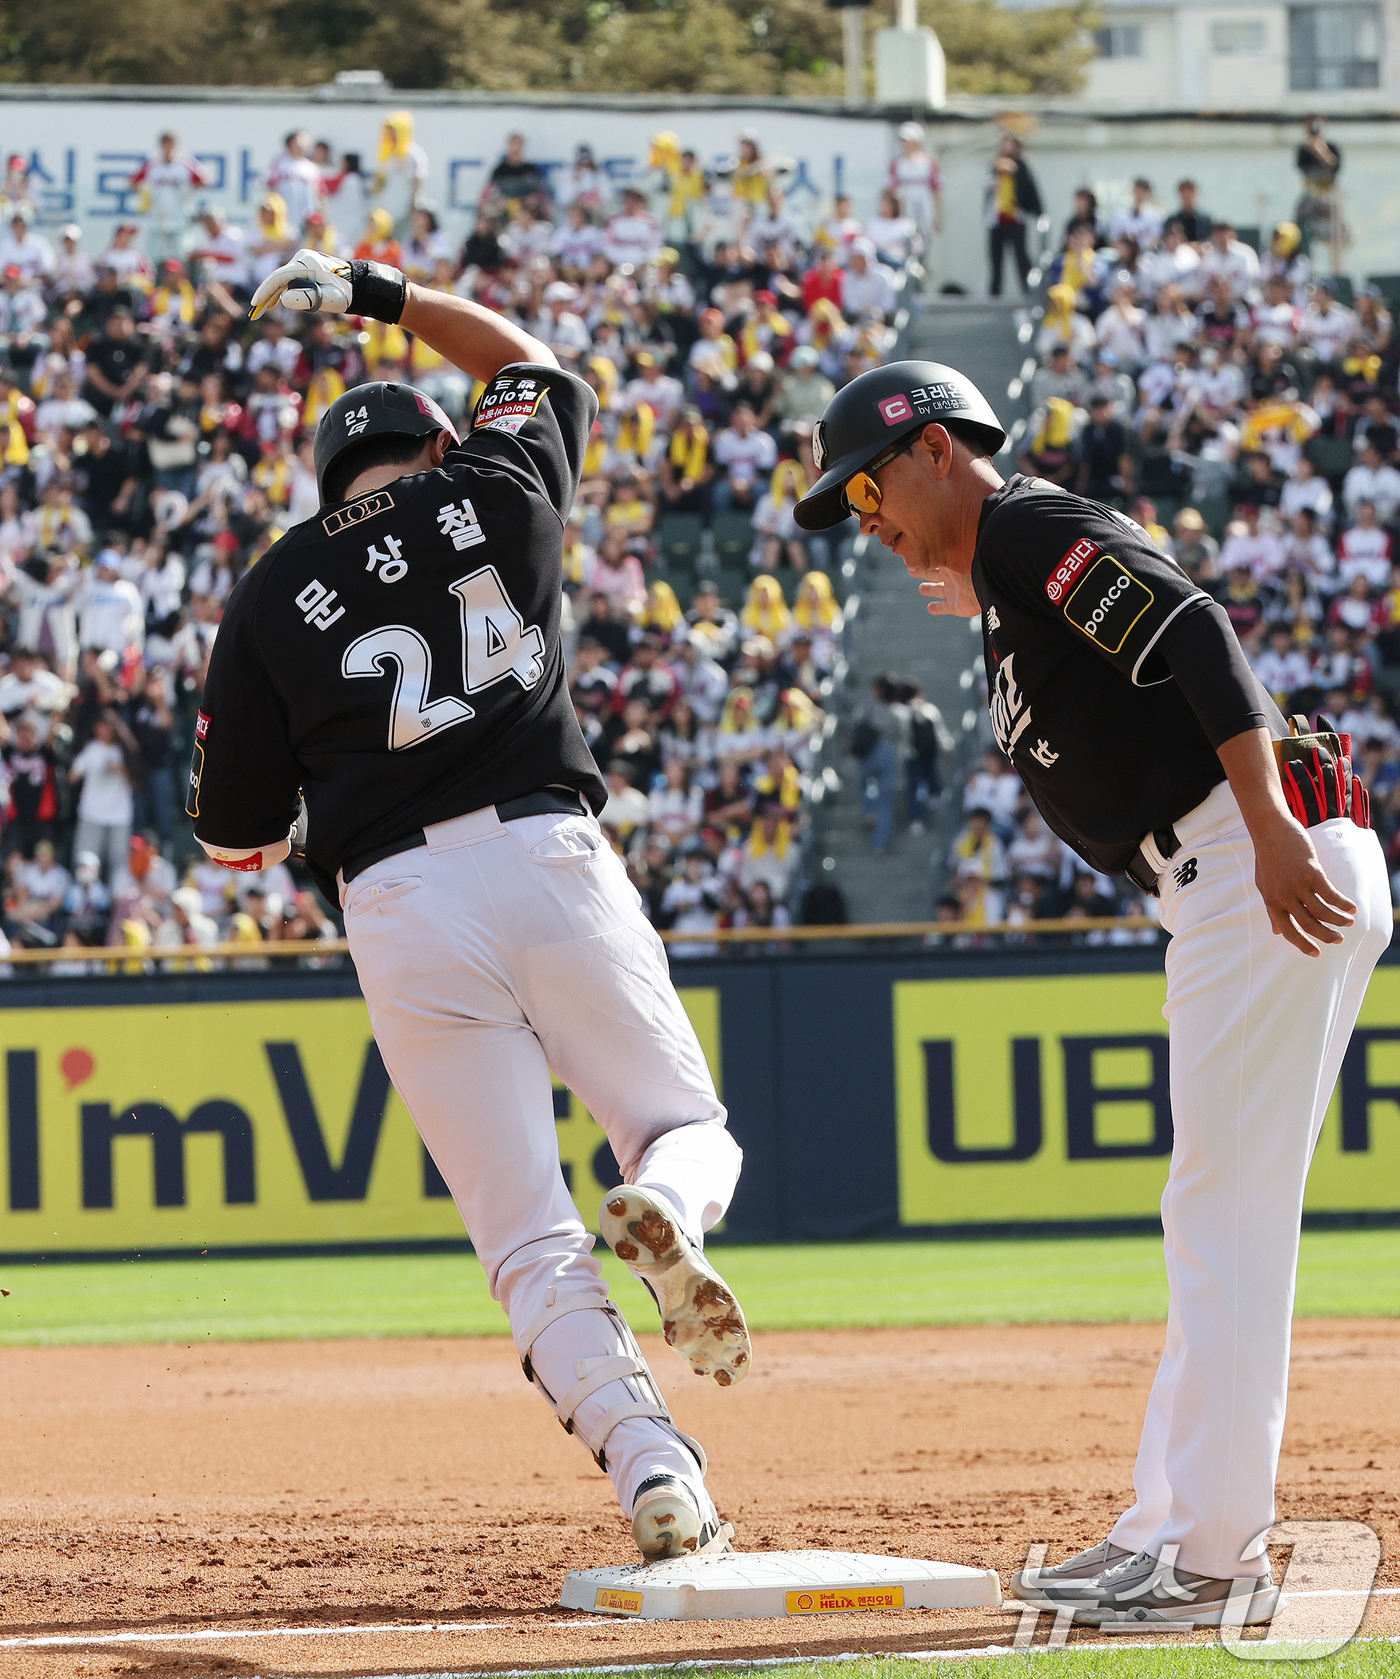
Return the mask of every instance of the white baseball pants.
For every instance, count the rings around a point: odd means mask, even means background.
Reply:
[[[1269,1567],[1258,1541],[1274,1522],[1274,1489],[1285,1416],[1292,1313],[1305,1178],[1370,975],[1392,934],[1392,906],[1382,850],[1375,834],[1340,818],[1309,830],[1330,881],[1359,907],[1345,940],[1310,959],[1273,932],[1254,881],[1254,849],[1227,782],[1175,826],[1182,845],[1161,876],[1162,923],[1173,936],[1166,957],[1174,1147],[1162,1212],[1171,1296],[1165,1350],[1152,1388],[1134,1476],[1137,1501],[1111,1532],[1115,1545],[1161,1557],[1165,1546],[1177,1545],[1177,1567],[1214,1578],[1256,1577]]]
[[[662,943],[641,912],[638,895],[592,819],[548,814],[502,824],[490,807],[427,828],[428,846],[382,860],[358,875],[342,893],[347,935],[383,1061],[451,1192],[521,1351],[557,1400],[603,1359],[627,1353],[616,1328],[602,1310],[573,1311],[552,1321],[529,1349],[526,1332],[561,1301],[580,1296],[604,1306],[608,1291],[560,1169],[550,1070],[572,1089],[602,1126],[626,1180],[665,1196],[695,1241],[724,1216],[742,1161],[696,1036],[672,985]],[[607,1469],[629,1518],[637,1485],[653,1474],[676,1474],[699,1495],[702,1514],[712,1512],[693,1456],[664,1423],[633,1417],[616,1425],[606,1443]],[[583,1439],[618,1405],[645,1398],[635,1381],[620,1378],[583,1400],[576,1418]]]

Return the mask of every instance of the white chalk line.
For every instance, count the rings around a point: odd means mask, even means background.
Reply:
[[[225,1629],[211,1628],[153,1632],[134,1630],[102,1634],[62,1634],[0,1638],[0,1648],[31,1649],[62,1647],[308,1637],[338,1637],[405,1634],[456,1634],[509,1628],[509,1618],[471,1623],[444,1622],[320,1625]],[[623,1623],[679,1626],[683,1622],[640,1621],[632,1616],[605,1616],[530,1623],[545,1630],[575,1627],[592,1627]],[[1400,1596],[1400,1587],[1365,1590],[1305,1590],[1288,1592],[1289,1598],[1343,1598]],[[764,1666],[792,1662],[792,1658],[756,1658],[734,1663],[664,1663],[668,1666]],[[643,1671],[655,1662],[635,1667],[604,1667],[587,1669],[598,1673]],[[1022,1613],[1027,1606],[1008,1599],[1002,1606],[1009,1613]],[[547,1670],[518,1670],[533,1673],[565,1673],[579,1670],[562,1668]],[[984,1646],[981,1653],[999,1653],[1000,1646]],[[939,1652],[923,1653],[917,1659],[932,1659]],[[456,1679],[453,1675],[438,1674],[435,1679]],[[844,1655],[811,1659],[842,1660]],[[974,1654],[978,1651],[959,1651],[949,1655]],[[1134,1643],[1134,1649],[1158,1647]],[[900,1654],[898,1660],[917,1658]]]
[[[0,1638],[0,1648],[34,1648],[135,1643],[185,1642],[195,1640],[234,1640],[318,1636],[338,1636],[424,1633],[453,1634],[507,1628],[507,1620],[470,1623],[395,1623],[328,1626],[308,1625],[284,1627],[224,1629],[210,1628],[157,1632],[127,1631],[97,1635],[44,1635],[28,1638]],[[547,1628],[605,1625],[615,1621],[616,1616],[585,1620],[571,1619],[534,1624]]]
[[[925,1663],[1017,1654],[1049,1658],[1082,1649],[1102,1650],[1114,1646],[1104,1645],[1033,1646],[1023,1650],[996,1644],[962,1649],[903,1652],[853,1652],[816,1656],[786,1656],[766,1658],[669,1661],[655,1660],[641,1664],[504,1670],[464,1670],[459,1672],[399,1673],[375,1675],[370,1679],[571,1679],[575,1676],[620,1675],[678,1670],[701,1672],[719,1670],[725,1671],[823,1665],[872,1660]],[[1147,1650],[1179,1650],[1181,1641],[1160,1642],[1133,1641],[1132,1653]],[[1400,1638],[1358,1636],[1348,1644],[1400,1644]]]

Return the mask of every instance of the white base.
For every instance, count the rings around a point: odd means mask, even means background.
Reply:
[[[893,1608],[998,1608],[1003,1601],[997,1572],[932,1561],[823,1551],[732,1553],[569,1572],[559,1602],[561,1607],[649,1620],[801,1619],[834,1613]]]

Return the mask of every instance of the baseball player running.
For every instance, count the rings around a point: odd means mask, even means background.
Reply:
[[[576,489],[597,400],[538,340],[478,305],[409,284],[398,270],[300,251],[258,288],[252,314],[272,306],[339,311],[400,324],[485,386],[470,435],[460,440],[439,405],[408,385],[377,383],[351,389],[322,416],[313,441],[322,512],[290,531],[236,586],[222,620],[200,712],[188,804],[201,846],[231,869],[265,868],[301,843],[319,885],[338,900],[380,1053],[462,1215],[531,1380],[610,1477],[647,1559],[727,1548],[729,1534],[706,1491],[704,1451],[676,1428],[633,1335],[609,1295],[560,1171],[550,1071],[566,1082],[603,1126],[626,1181],[603,1204],[603,1234],[658,1299],[668,1340],[697,1373],[725,1386],[747,1374],[750,1347],[741,1310],[700,1249],[732,1198],[741,1158],[656,935],[594,817],[607,795],[571,707],[559,635],[563,529]]]
[[[821,477],[795,509],[799,526],[824,529],[851,511],[920,579],[932,613],[981,618],[993,730],[1050,826],[1096,870],[1125,874],[1161,899],[1161,921],[1172,935],[1166,959],[1174,1149],[1162,1210],[1171,1301],[1165,1351],[1152,1389],[1135,1470],[1136,1501],[1100,1545],[1051,1569],[1014,1576],[1011,1591],[1089,1622],[1127,1626],[1209,1625],[1266,1621],[1278,1606],[1263,1540],[1274,1520],[1274,1486],[1284,1420],[1295,1271],[1305,1175],[1369,977],[1392,932],[1388,878],[1362,786],[1350,773],[1348,737],[1291,733],[1251,673],[1224,612],[1135,526],[1106,508],[1024,475],[1003,482],[991,461],[1006,435],[982,394],[953,367],[909,361],[864,373],[837,395],[816,431]]]

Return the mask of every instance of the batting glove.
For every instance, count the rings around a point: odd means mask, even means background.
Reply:
[[[397,325],[406,300],[407,280],[400,270],[371,261],[341,259],[303,248],[266,278],[254,294],[249,316],[256,319],[278,302],[294,310],[350,313]]]

